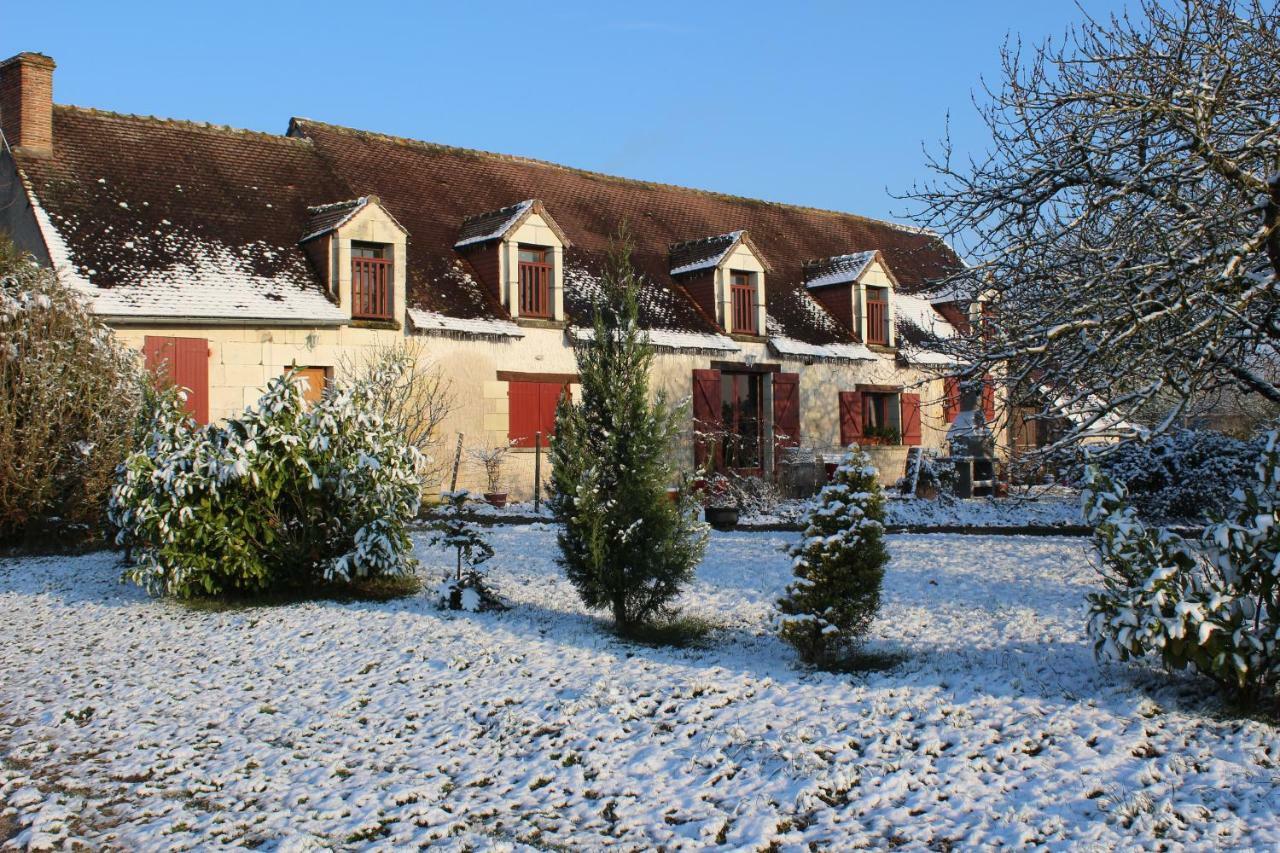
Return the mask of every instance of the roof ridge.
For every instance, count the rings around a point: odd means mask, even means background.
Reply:
[[[354,135],[372,137],[395,143],[489,158],[504,161],[545,166],[596,178],[647,187],[673,189],[726,200],[759,204],[844,218],[851,218],[909,233],[941,239],[939,235],[930,229],[833,209],[783,202],[683,185],[614,175],[537,158],[458,146],[350,127],[294,115],[290,121],[290,130],[298,123],[307,123]]]
[[[54,104],[54,109],[78,112],[108,118],[134,120],[138,121],[232,134],[252,136],[285,142],[287,144],[303,144],[311,146],[313,141],[304,137],[295,137],[266,131],[262,131],[208,122],[151,115],[128,113],[70,104]]]

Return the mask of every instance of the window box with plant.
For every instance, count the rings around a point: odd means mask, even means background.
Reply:
[[[898,429],[892,426],[863,425],[863,445],[897,445],[901,443],[901,437]]]

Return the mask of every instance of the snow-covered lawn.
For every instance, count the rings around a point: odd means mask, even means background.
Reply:
[[[1093,583],[1085,539],[894,536],[878,637],[908,658],[889,672],[850,676],[805,673],[769,631],[769,606],[787,579],[786,534],[717,534],[685,604],[688,611],[721,624],[704,650],[654,649],[619,642],[583,611],[553,564],[554,528],[537,525],[491,530],[498,554],[491,574],[516,608],[498,615],[440,613],[420,598],[383,604],[317,603],[269,609],[197,613],[118,585],[113,555],[0,561],[0,797],[20,812],[21,842],[59,842],[68,836],[123,849],[190,848],[234,842],[294,850],[314,846],[599,848],[802,847],[1019,845],[1148,847],[1159,843],[1276,849],[1280,839],[1280,732],[1264,723],[1213,717],[1196,706],[1197,688],[1185,681],[1168,686],[1141,668],[1097,667],[1082,634],[1084,594]]]

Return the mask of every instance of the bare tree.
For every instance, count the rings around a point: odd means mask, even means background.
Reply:
[[[456,396],[451,382],[429,358],[421,340],[411,338],[401,342],[373,347],[356,355],[343,355],[339,370],[348,381],[356,381],[378,377],[380,392],[374,401],[376,413],[393,426],[405,443],[418,449],[428,460],[423,474],[427,489],[434,489],[440,482],[449,461],[438,452],[441,439],[440,427],[456,406]],[[396,379],[391,382],[381,381],[387,373]]]
[[[1002,50],[1003,81],[982,91],[978,106],[992,137],[984,155],[954,159],[949,138],[928,161],[934,177],[906,194],[920,223],[947,238],[971,263],[941,285],[962,300],[987,299],[990,309],[975,335],[952,343],[970,378],[996,374],[1018,394],[1035,388],[1046,403],[1043,417],[1070,411],[1073,423],[1048,450],[1060,449],[1099,431],[1136,425],[1135,433],[1157,432],[1176,424],[1193,402],[1226,387],[1280,403],[1275,344],[1280,335],[1280,23],[1275,4],[1226,0],[1166,4],[1145,0],[1132,15],[1085,21],[1027,54],[1013,41]]]

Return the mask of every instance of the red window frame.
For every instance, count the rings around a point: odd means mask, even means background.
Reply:
[[[758,334],[755,306],[753,276],[750,272],[731,271],[731,297],[732,331],[737,333],[748,334]]]
[[[387,248],[381,245],[353,243],[351,251],[352,275],[352,317],[359,319],[390,320],[393,316],[392,291],[393,284],[392,261],[387,256]]]
[[[551,250],[547,248],[519,245],[518,250],[519,306],[519,316],[526,317],[548,319],[553,318],[553,310],[550,285],[552,273]],[[525,260],[526,255],[532,256],[533,260]]]
[[[887,346],[889,342],[888,327],[888,310],[889,306],[887,292],[884,288],[868,288],[866,292],[867,322],[866,329],[867,343]]]

